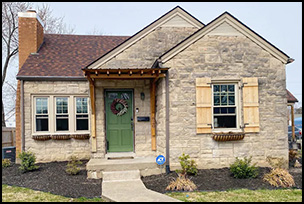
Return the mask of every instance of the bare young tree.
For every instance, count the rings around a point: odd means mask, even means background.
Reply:
[[[27,10],[32,9],[33,4],[29,2],[2,2],[2,97],[6,92],[4,85],[7,77],[7,73],[14,68],[11,64],[12,60],[18,60],[16,59],[18,52],[18,12],[23,12]],[[49,5],[43,4],[42,6],[37,8],[37,13],[41,19],[44,24],[44,29],[45,33],[57,33],[55,34],[64,33],[69,34],[74,33],[74,29],[70,27],[68,28],[66,24],[63,21],[64,17],[54,17],[51,10]],[[5,115],[3,97],[2,98],[2,126],[6,126],[5,121]]]

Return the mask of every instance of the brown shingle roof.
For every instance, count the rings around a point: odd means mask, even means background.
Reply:
[[[17,75],[17,77],[24,76],[61,76],[82,77],[84,73],[80,70],[97,58],[109,51],[130,37],[128,36],[99,36],[77,35],[44,34],[44,42],[38,52],[38,55],[31,55],[29,56]]]
[[[296,96],[292,96],[294,95],[286,89],[287,93],[287,99],[288,103],[294,103],[299,101],[294,97]]]

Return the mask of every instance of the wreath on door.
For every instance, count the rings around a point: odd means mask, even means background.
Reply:
[[[111,109],[112,113],[118,116],[120,116],[126,113],[128,109],[128,105],[127,101],[123,100],[125,99],[121,99],[115,98],[117,99],[114,99],[111,105]]]

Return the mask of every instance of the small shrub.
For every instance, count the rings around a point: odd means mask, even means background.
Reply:
[[[294,179],[293,179],[292,175],[289,174],[288,170],[281,168],[274,168],[276,169],[272,169],[270,173],[264,175],[263,180],[267,182],[271,185],[277,187],[285,187],[283,188],[291,187],[295,185]]]
[[[166,190],[171,191],[193,191],[197,189],[197,187],[190,179],[185,177],[186,176],[180,175],[179,176],[179,177],[172,181],[171,182],[166,188]]]
[[[258,173],[258,168],[254,166],[257,164],[250,165],[252,158],[252,157],[249,158],[245,157],[244,160],[240,159],[239,160],[237,156],[236,158],[236,161],[232,164],[230,166],[230,170],[234,177],[237,178],[242,179],[249,178],[253,178],[257,177]]]
[[[21,166],[18,168],[24,173],[29,171],[33,171],[39,169],[39,166],[35,165],[36,159],[35,155],[34,154],[34,153],[27,151],[29,152],[24,151],[17,156],[20,158],[21,162]]]
[[[11,162],[10,159],[2,159],[2,168],[5,168],[11,166]]]
[[[184,175],[197,175],[198,171],[197,166],[194,160],[190,160],[190,156],[183,153],[182,156],[179,157],[179,161],[182,168],[181,170],[176,170],[176,172],[181,174]]]
[[[77,166],[82,164],[83,163],[76,158],[78,157],[72,156],[71,155],[71,160],[69,161],[67,165],[66,172],[71,175],[76,175],[80,172],[80,168]]]

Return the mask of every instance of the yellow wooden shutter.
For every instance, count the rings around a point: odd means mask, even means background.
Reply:
[[[258,84],[258,78],[244,78],[242,79],[243,85],[243,115],[245,128],[244,129],[245,132],[259,132],[259,105]]]
[[[212,125],[211,127],[212,121],[212,93],[211,82],[211,78],[197,78],[196,81],[196,106],[197,126],[197,133],[211,133],[212,131]]]

